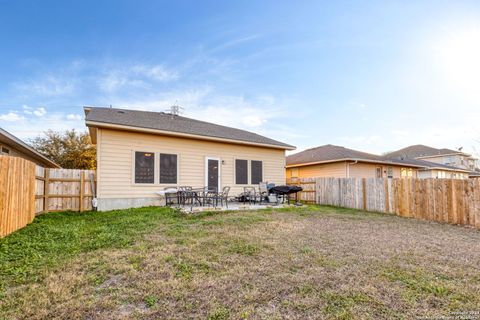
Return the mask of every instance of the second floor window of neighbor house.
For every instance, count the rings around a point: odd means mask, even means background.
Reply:
[[[148,152],[135,152],[135,183],[154,183],[154,167],[155,157],[154,153]]]

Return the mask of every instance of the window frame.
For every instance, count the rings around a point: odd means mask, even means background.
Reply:
[[[180,163],[179,164],[180,160],[179,154],[176,153],[158,152],[158,162],[157,166],[158,170],[158,179],[155,181],[157,181],[159,185],[177,185],[179,184],[180,174],[180,169],[179,171]],[[176,157],[176,182],[174,183],[161,182],[160,180],[161,178],[161,165],[160,158],[162,154],[167,155],[175,155]]]
[[[239,186],[249,186],[250,184],[250,168],[249,164],[250,160],[249,159],[239,158],[234,158],[233,170],[234,176],[234,185]],[[237,160],[246,161],[247,166],[246,175],[246,184],[237,184],[237,172],[236,168]]]
[[[4,146],[1,146],[0,149],[0,154],[9,155],[10,155],[10,149]]]
[[[379,179],[382,178],[383,178],[383,167],[379,166],[378,165],[375,169],[375,178]]]
[[[264,182],[264,161],[262,160],[250,160],[250,166],[249,179],[250,185],[256,185],[260,183],[260,182]],[[260,162],[261,162],[261,175],[262,173],[261,180],[257,183],[253,183],[253,167],[252,165],[253,161]]]
[[[136,186],[151,186],[156,184],[157,178],[157,171],[155,168],[157,165],[159,158],[158,160],[157,153],[155,152],[144,151],[136,150],[132,150],[132,184]],[[149,153],[153,154],[154,158],[153,165],[153,181],[152,183],[148,182],[149,183],[136,182],[136,155],[137,151],[139,153]]]

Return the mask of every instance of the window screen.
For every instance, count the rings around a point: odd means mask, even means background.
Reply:
[[[154,183],[154,153],[144,152],[135,152],[135,183]]]
[[[248,184],[248,162],[249,161],[245,160],[236,159],[235,162],[235,170],[236,184]]]
[[[262,161],[251,160],[251,184],[258,184],[263,181],[263,168]]]
[[[175,154],[160,154],[160,183],[172,184],[176,184],[177,182],[177,155]]]

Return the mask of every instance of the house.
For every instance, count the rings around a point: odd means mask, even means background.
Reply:
[[[48,168],[60,168],[60,166],[40,153],[30,146],[21,140],[5,130],[0,127],[0,155],[6,155],[11,156],[20,157],[35,163],[40,166]]]
[[[401,161],[393,161],[380,156],[351,149],[339,146],[329,144],[307,150],[288,156],[286,162],[286,174],[288,178],[326,177],[349,178],[379,178],[386,177],[390,178],[409,177],[417,177],[417,172],[425,167],[424,165]]]
[[[395,160],[410,160],[410,159],[426,161],[440,165],[437,167],[432,166],[430,170],[425,170],[420,177],[429,178],[457,178],[464,179],[470,176],[478,176],[477,167],[477,159],[470,154],[457,150],[447,149],[445,148],[439,149],[423,145],[414,145],[392,152],[385,154],[385,157]]]
[[[160,112],[152,112],[107,108],[85,107],[86,121],[92,140],[97,149],[97,194],[99,210],[105,210],[161,204],[160,197],[155,193],[167,187],[190,186],[196,188],[205,186],[216,187],[220,190],[225,186],[231,186],[230,195],[240,194],[245,186],[258,185],[262,180],[280,185],[285,184],[285,152],[296,148],[287,144],[247,131],[196,120],[173,114]]]
[[[467,179],[471,176],[471,172],[468,170],[454,167],[438,163],[423,160],[419,159],[405,159],[396,161],[403,161],[401,162],[408,163],[423,166],[423,168],[419,169],[417,173],[417,177],[422,179],[431,178],[456,179]]]

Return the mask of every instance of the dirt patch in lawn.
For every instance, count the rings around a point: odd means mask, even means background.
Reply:
[[[55,318],[128,319],[155,319],[159,318],[258,319],[293,318],[380,319],[446,316],[457,311],[478,311],[480,303],[480,232],[470,229],[378,214],[372,214],[326,207],[315,207],[287,212],[269,211],[224,213],[193,218],[180,216],[158,225],[154,230],[140,237],[130,246],[119,248],[105,248],[85,253],[49,271],[46,277],[36,283],[26,283],[9,287],[1,303],[2,314],[7,318],[49,319]]]

